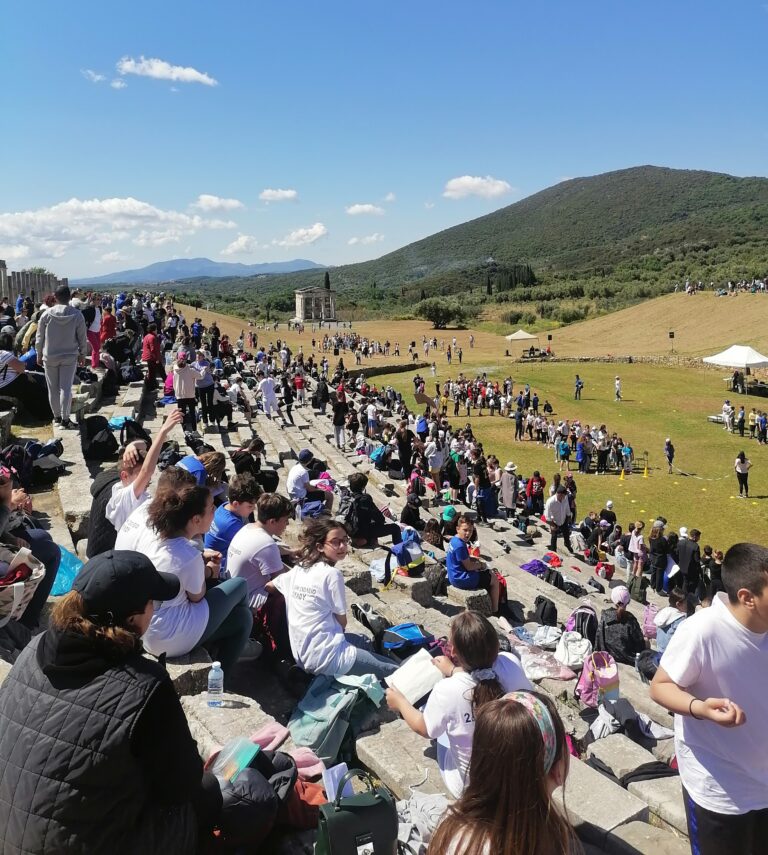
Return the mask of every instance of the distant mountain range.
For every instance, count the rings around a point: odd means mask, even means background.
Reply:
[[[173,282],[183,279],[206,277],[220,278],[244,277],[268,274],[283,274],[314,269],[320,269],[324,267],[310,260],[298,259],[281,262],[245,265],[241,263],[216,262],[206,258],[195,258],[191,259],[176,259],[154,263],[142,268],[120,271],[90,278],[70,279],[72,285],[87,286],[124,284],[128,285]]]

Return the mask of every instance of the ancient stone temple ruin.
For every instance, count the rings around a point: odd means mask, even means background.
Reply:
[[[336,319],[335,308],[335,290],[323,287],[311,287],[295,291],[295,316],[293,320],[299,322],[312,321],[331,321]]]
[[[51,293],[60,285],[68,285],[68,278],[59,279],[53,274],[34,273],[27,271],[8,271],[5,260],[0,260],[0,296],[10,300],[14,299],[20,294],[31,297],[39,301],[44,295]]]

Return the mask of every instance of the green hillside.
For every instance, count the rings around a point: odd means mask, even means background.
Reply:
[[[725,174],[644,166],[563,182],[490,214],[446,230],[368,262],[332,269],[331,280],[348,309],[406,311],[424,296],[459,294],[476,302],[510,304],[492,314],[502,320],[500,312],[522,312],[556,321],[573,320],[668,290],[670,284],[688,277],[708,281],[764,275],[768,269],[768,178],[737,178]],[[187,294],[234,305],[246,298],[255,315],[270,300],[274,311],[290,311],[292,290],[323,281],[315,270],[293,274],[237,279],[191,280],[181,286]]]

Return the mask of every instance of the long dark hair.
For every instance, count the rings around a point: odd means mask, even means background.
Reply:
[[[493,855],[573,855],[582,849],[570,824],[553,802],[550,792],[550,782],[544,765],[545,751],[541,732],[530,712],[519,703],[501,698],[485,704],[476,717],[467,785],[462,795],[450,808],[431,840],[427,855],[442,855],[449,850],[474,855],[487,851]],[[543,694],[532,692],[548,710],[555,726],[556,754],[552,769],[561,768],[563,779],[567,773],[569,755],[563,726],[553,702]]]
[[[322,548],[329,533],[334,530],[338,529],[348,533],[344,524],[330,517],[323,516],[318,518],[307,520],[299,539],[301,546],[298,562],[302,567],[308,568],[320,559],[322,552]]]
[[[454,617],[451,623],[451,640],[455,655],[462,667],[470,674],[475,671],[491,669],[499,654],[499,640],[495,630],[487,618],[475,611],[464,611]],[[472,692],[471,703],[474,715],[486,703],[502,696],[505,692],[496,676],[487,679],[477,680]]]
[[[210,494],[210,488],[194,484],[170,485],[164,485],[160,482],[158,492],[150,504],[148,511],[148,520],[157,533],[164,538],[169,538],[181,535],[192,517],[205,513]]]

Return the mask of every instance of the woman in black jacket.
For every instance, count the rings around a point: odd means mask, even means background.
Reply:
[[[34,638],[21,653],[0,689],[0,851],[34,853],[66,852],[72,855],[138,853],[194,853],[211,831],[221,812],[222,798],[216,779],[204,769],[168,673],[160,664],[142,656],[141,638],[153,616],[153,602],[173,599],[179,592],[179,578],[158,572],[147,557],[136,552],[107,551],[90,560],[76,577],[72,590],[57,602],[51,614],[49,630]]]
[[[648,544],[650,560],[651,574],[651,587],[659,594],[663,594],[664,574],[667,566],[668,546],[667,541],[663,534],[664,524],[658,519],[654,524],[651,531]]]

